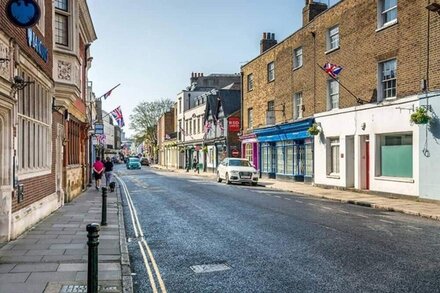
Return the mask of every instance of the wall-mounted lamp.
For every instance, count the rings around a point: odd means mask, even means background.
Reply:
[[[427,9],[432,12],[437,12],[440,16],[440,4],[438,3],[433,3],[429,4],[427,7],[426,5],[426,9]]]
[[[68,121],[70,117],[70,115],[67,109],[66,110],[64,106],[59,106],[55,105],[55,100],[56,100],[54,96],[52,99],[52,111],[60,111],[58,110],[64,109],[64,114],[63,112],[64,120]]]
[[[26,81],[20,76],[14,76],[12,87],[15,91],[19,90],[23,90],[27,85],[34,83],[34,81]]]

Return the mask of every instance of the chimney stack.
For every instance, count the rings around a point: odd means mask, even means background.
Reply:
[[[275,39],[275,34],[273,33],[268,32],[264,32],[262,38],[262,39],[260,42],[260,54],[264,53],[266,51],[277,44],[277,42]]]
[[[191,84],[192,84],[197,81],[197,73],[192,72],[191,74],[190,83]]]
[[[310,22],[318,15],[328,9],[328,8],[327,4],[313,1],[314,0],[305,0],[305,6],[303,9],[303,26],[304,26]]]

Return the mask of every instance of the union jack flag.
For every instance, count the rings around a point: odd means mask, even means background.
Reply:
[[[104,134],[100,135],[97,135],[97,140],[98,144],[103,145],[107,144],[106,143],[106,135]]]
[[[343,69],[342,67],[335,64],[327,63],[325,63],[325,65],[323,67],[326,72],[327,73],[334,78],[336,78],[342,70]]]
[[[210,123],[207,119],[205,122],[204,129],[205,131],[204,132],[206,133],[210,131],[212,127],[211,122]]]
[[[110,113],[116,121],[119,127],[124,127],[125,125],[122,113],[120,106],[117,107],[117,108],[110,112]]]

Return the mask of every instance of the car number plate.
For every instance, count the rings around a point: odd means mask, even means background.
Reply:
[[[242,179],[249,179],[252,177],[248,176],[241,176]]]

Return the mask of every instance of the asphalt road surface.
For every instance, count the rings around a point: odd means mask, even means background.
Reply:
[[[324,200],[315,199],[286,192],[271,190],[267,188],[217,183],[209,179],[155,170],[145,167],[141,170],[128,170],[118,167],[118,176],[123,197],[124,213],[135,292],[353,292],[440,292],[440,223],[426,219]]]

